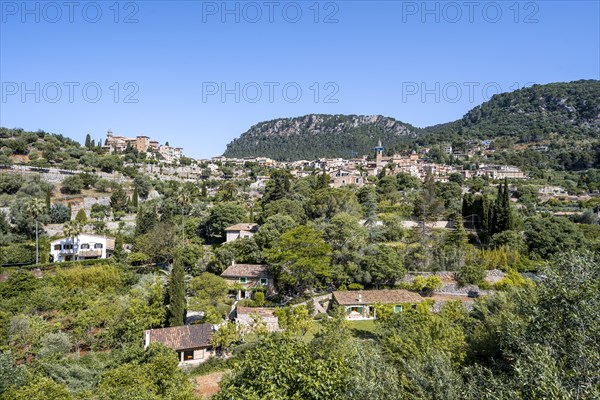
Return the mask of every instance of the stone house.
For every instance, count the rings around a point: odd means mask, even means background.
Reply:
[[[241,223],[225,228],[226,236],[226,242],[230,242],[235,240],[239,238],[250,238],[259,230],[259,225],[255,223]]]
[[[253,297],[253,293],[258,290],[264,290],[266,296],[270,295],[275,293],[275,288],[273,276],[268,269],[268,266],[263,264],[236,264],[234,261],[221,275],[227,282],[231,288],[231,292],[235,294],[236,299],[249,299]]]
[[[173,327],[156,329],[152,329],[144,331],[144,348],[146,348],[152,343],[160,343],[169,348],[177,352],[180,363],[201,363],[216,354],[211,346],[210,342],[213,332],[212,324],[205,323],[196,325],[188,325]]]
[[[347,320],[372,320],[377,318],[375,306],[378,304],[392,304],[394,312],[399,312],[408,307],[413,307],[424,300],[421,296],[416,293],[399,289],[395,290],[370,290],[348,291],[333,291],[333,301],[344,309]]]

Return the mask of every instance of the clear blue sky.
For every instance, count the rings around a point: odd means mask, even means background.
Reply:
[[[600,79],[600,9],[598,1],[471,2],[373,1],[306,2],[268,1],[247,2],[157,1],[121,2],[106,1],[88,2],[28,2],[0,0],[0,108],[0,125],[60,133],[82,142],[87,132],[95,139],[104,138],[107,130],[129,136],[143,134],[185,149],[186,155],[201,159],[222,154],[227,143],[259,121],[314,113],[381,114],[421,127],[457,119],[495,92],[512,90],[523,85],[583,79]],[[222,85],[228,92],[222,97]]]

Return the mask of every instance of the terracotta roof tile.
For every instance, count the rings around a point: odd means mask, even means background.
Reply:
[[[267,265],[259,264],[233,264],[226,269],[221,275],[222,277],[229,278],[245,277],[250,278],[269,278],[271,275],[268,270]]]
[[[396,290],[370,290],[348,291],[334,291],[333,295],[338,304],[343,305],[368,304],[380,303],[384,304],[409,303],[415,303],[423,301],[423,298],[416,293],[405,290],[398,289]]]
[[[225,231],[246,231],[255,232],[259,229],[259,225],[255,223],[238,223],[240,224],[233,225],[226,228],[225,227]]]
[[[211,324],[204,324],[192,325],[146,330],[145,334],[149,334],[149,343],[160,343],[174,350],[183,350],[210,346],[210,340],[213,330]]]

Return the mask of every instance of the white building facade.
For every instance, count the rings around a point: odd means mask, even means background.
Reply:
[[[91,259],[105,259],[113,255],[115,243],[115,239],[106,236],[86,233],[82,233],[73,238],[63,238],[55,240],[50,243],[50,258],[51,262],[73,261]]]

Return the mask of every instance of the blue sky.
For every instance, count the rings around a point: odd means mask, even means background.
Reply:
[[[88,132],[96,139],[104,138],[107,130],[129,136],[143,134],[185,149],[186,155],[203,159],[222,154],[227,143],[260,121],[311,113],[382,114],[421,127],[455,120],[496,92],[510,91],[529,84],[600,78],[600,7],[598,1],[449,2],[395,1],[271,1],[241,2],[204,1],[72,2],[28,2],[0,0],[0,125],[59,133],[82,141]]]

